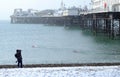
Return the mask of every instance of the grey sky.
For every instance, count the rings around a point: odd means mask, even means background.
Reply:
[[[10,19],[9,16],[14,12],[12,11],[16,8],[23,8],[21,9],[25,10],[30,8],[39,10],[48,9],[55,9],[60,8],[60,5],[62,0],[0,0],[0,20],[9,20]],[[66,7],[75,6],[80,6],[89,5],[89,4],[91,0],[63,0],[64,4],[65,2]]]

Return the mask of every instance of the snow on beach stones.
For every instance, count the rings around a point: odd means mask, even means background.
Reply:
[[[44,68],[21,68],[5,69],[0,69],[0,77],[120,77],[120,66],[101,66],[97,67],[93,66],[92,67],[88,66],[84,67],[60,67]]]

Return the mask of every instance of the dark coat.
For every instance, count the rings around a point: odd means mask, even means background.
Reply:
[[[21,53],[16,53],[15,56],[16,57],[18,62],[22,61],[22,58]]]

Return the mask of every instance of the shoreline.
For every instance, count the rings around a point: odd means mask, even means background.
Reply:
[[[120,65],[120,63],[76,63],[74,64],[27,64],[23,65],[23,68],[29,68],[42,67],[70,67],[83,66],[115,66]],[[18,64],[14,65],[0,65],[0,69],[3,68],[18,68],[17,65]]]

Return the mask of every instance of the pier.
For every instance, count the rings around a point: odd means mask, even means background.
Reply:
[[[73,27],[79,26],[80,27],[83,29],[89,29],[94,35],[98,35],[96,34],[101,33],[107,36],[111,39],[113,39],[120,38],[120,0],[114,0],[116,1],[110,0],[111,1],[101,0],[91,0],[91,8],[88,9],[87,7],[85,8],[76,7],[72,8],[68,8],[64,6],[64,2],[62,0],[60,9],[56,10],[47,10],[39,11],[39,12],[35,10],[36,12],[33,13],[32,11],[35,11],[32,9],[28,9],[28,11],[24,11],[21,9],[15,9],[13,15],[11,15],[11,23],[22,24],[47,24],[58,25],[70,27],[72,26]]]
[[[102,33],[106,35],[111,39],[113,39],[117,37],[120,37],[120,12],[103,12],[99,13],[90,13],[78,15],[72,16],[48,16],[44,17],[34,16],[27,16],[29,17],[23,16],[11,16],[11,23],[16,24],[48,24],[68,26],[68,27],[71,26],[78,26],[82,28],[83,29],[87,29],[91,30],[94,34]]]

